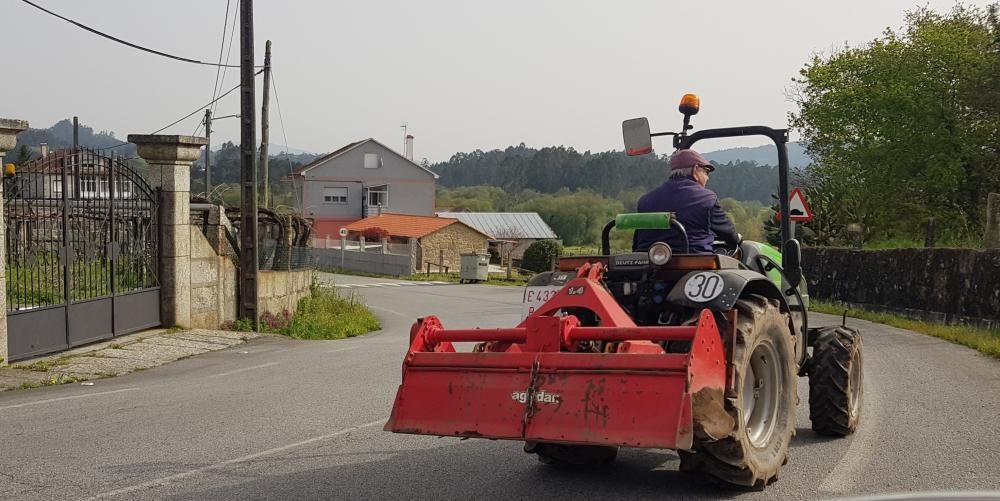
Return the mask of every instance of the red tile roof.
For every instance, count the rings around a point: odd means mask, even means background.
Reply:
[[[345,228],[352,232],[361,232],[368,228],[378,227],[386,230],[392,237],[422,238],[452,224],[464,224],[456,219],[441,218],[433,216],[421,216],[383,213],[382,215],[369,217],[352,223]]]

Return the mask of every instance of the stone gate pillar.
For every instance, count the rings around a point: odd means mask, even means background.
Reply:
[[[190,327],[191,313],[190,302],[191,296],[190,257],[191,252],[190,199],[190,174],[192,163],[200,157],[200,147],[207,145],[207,140],[201,137],[170,135],[128,135],[128,141],[137,145],[138,153],[149,165],[150,171],[148,179],[152,187],[162,189],[161,206],[160,255],[161,319],[165,326]]]
[[[5,218],[0,214],[0,365],[8,365],[8,346],[6,314],[7,310],[6,297],[6,275],[5,271],[6,257]],[[28,121],[0,118],[0,173],[5,169],[4,159],[6,152],[12,150],[16,144],[16,134],[28,128]],[[0,208],[3,204],[3,184],[0,182]]]

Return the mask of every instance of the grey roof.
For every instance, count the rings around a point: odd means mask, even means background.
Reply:
[[[497,239],[554,239],[559,238],[537,213],[532,212],[524,213],[495,213],[473,212],[437,212],[438,217],[457,219],[461,222]]]

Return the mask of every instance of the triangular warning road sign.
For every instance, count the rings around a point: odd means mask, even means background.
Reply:
[[[791,193],[789,199],[789,204],[790,220],[797,222],[807,222],[813,220],[813,215],[800,188],[795,188]],[[781,219],[781,214],[779,210],[776,217],[780,221]]]

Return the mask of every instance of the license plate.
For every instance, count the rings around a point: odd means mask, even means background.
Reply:
[[[563,285],[548,285],[544,286],[532,286],[526,287],[523,300],[522,309],[522,319],[527,318],[546,302],[552,298],[558,291],[562,289]]]

